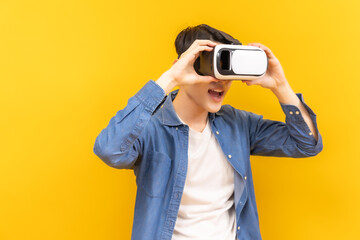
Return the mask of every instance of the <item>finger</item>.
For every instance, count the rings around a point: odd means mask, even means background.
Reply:
[[[202,51],[211,51],[215,48],[207,46],[206,46],[200,46],[195,50],[193,50],[199,53]]]
[[[195,61],[198,56],[199,56],[201,51],[212,51],[213,49],[212,47],[204,46],[199,46],[190,53],[193,54],[195,58],[194,61]]]
[[[196,44],[200,46],[204,45],[215,46],[218,44],[210,40],[204,39],[197,39],[193,42]]]
[[[242,80],[243,83],[246,83],[247,86],[250,86],[258,84],[258,81],[256,80]]]
[[[252,85],[251,84],[251,81],[247,80],[241,80],[243,84],[244,83],[248,86]]]
[[[189,49],[185,52],[181,54],[179,59],[186,59],[191,63],[195,62],[195,61],[200,54],[200,52],[205,50],[208,51],[212,51],[213,49],[212,47],[204,46],[199,46],[195,49]]]
[[[198,45],[200,46],[195,46],[191,48],[189,48],[185,53],[184,51],[184,55],[188,54],[192,54],[202,51],[206,50],[207,51],[212,51],[213,49],[213,47],[205,45]]]
[[[195,48],[199,46],[210,46],[214,47],[214,46],[218,45],[218,44],[210,40],[202,39],[196,39],[188,49],[188,51],[190,51]]]
[[[256,46],[257,48],[256,43],[249,43],[246,45],[252,46]]]
[[[259,47],[260,48],[265,51],[265,52],[269,59],[270,58],[275,58],[275,56],[269,48],[262,44],[258,43],[252,43],[251,46]]]
[[[266,52],[267,56],[271,58],[275,58],[275,56],[269,48],[263,45],[261,45],[261,48]]]

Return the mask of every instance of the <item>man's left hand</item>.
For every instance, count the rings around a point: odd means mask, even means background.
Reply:
[[[265,88],[269,89],[274,90],[287,84],[288,84],[282,67],[279,61],[272,52],[269,48],[259,43],[249,43],[248,46],[252,46],[261,48],[266,53],[268,60],[268,65],[266,73],[261,77],[257,79],[253,80],[242,80],[242,82],[247,84],[248,86],[255,85],[259,85]]]

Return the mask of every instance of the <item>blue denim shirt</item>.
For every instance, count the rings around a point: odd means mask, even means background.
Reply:
[[[136,176],[137,191],[132,232],[132,240],[171,240],[184,187],[187,172],[189,127],[179,120],[173,108],[172,101],[176,97],[177,91],[172,92],[166,97],[164,90],[151,79],[135,95],[129,99],[127,106],[111,118],[107,127],[97,136],[93,150],[97,156],[110,166],[119,169],[133,169]],[[224,105],[218,113],[209,113],[211,128],[226,157],[234,169],[234,201],[236,213],[237,236],[238,240],[254,240],[261,239],[250,161],[250,155],[255,155],[298,158],[316,156],[322,149],[322,139],[317,127],[315,113],[305,104],[301,93],[297,95],[309,113],[315,125],[318,136],[318,141],[311,135],[310,130],[303,118],[299,109],[293,105],[280,104],[286,116],[286,123],[264,119],[261,115],[233,108],[229,105]],[[205,168],[198,171],[206,171]]]

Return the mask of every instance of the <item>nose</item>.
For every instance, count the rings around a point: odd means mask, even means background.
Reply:
[[[212,84],[215,87],[221,88],[225,88],[231,84],[232,80],[217,79],[213,81]]]
[[[213,82],[223,84],[227,82],[227,80],[225,80],[214,78]]]
[[[231,84],[232,80],[220,80],[216,83],[223,85],[221,86],[227,86],[225,85]]]

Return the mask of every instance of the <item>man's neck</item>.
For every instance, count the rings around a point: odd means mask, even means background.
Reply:
[[[201,132],[203,131],[207,124],[208,112],[202,108],[189,98],[186,94],[187,93],[181,92],[179,89],[179,91],[173,102],[173,105],[176,112],[181,119],[182,120],[191,128],[196,131]]]

